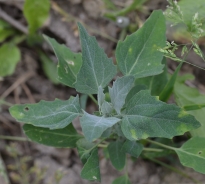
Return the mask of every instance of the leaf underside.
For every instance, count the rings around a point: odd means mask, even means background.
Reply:
[[[39,103],[33,104],[15,105],[10,108],[10,113],[17,121],[26,123],[34,125],[34,126],[47,128],[54,129],[58,129],[63,128],[70,124],[77,116],[79,116],[80,111],[81,111],[79,103],[79,98],[78,96],[76,97],[72,97],[68,100],[64,101],[57,99],[54,100],[56,101],[40,101]]]

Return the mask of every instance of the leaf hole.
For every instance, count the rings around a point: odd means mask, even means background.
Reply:
[[[24,108],[25,111],[29,111],[29,108],[27,107]]]
[[[201,155],[202,153],[202,151],[199,151],[198,154]]]

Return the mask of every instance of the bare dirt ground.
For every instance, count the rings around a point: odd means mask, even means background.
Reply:
[[[0,140],[0,152],[6,167],[11,184],[26,184],[26,177],[32,179],[28,182],[33,184],[34,178],[43,172],[43,178],[36,184],[55,184],[55,177],[59,172],[64,174],[59,184],[86,184],[91,183],[80,178],[80,173],[82,166],[75,149],[57,149],[30,142],[15,141],[7,140]],[[109,57],[114,57],[114,50],[116,46],[115,40],[119,39],[121,28],[117,27],[116,23],[102,17],[105,8],[101,0],[56,0],[51,3],[50,17],[40,32],[55,38],[60,42],[64,43],[74,51],[79,52],[80,46],[76,22],[80,20],[89,26],[89,33],[96,36],[99,43],[105,50]],[[21,61],[18,64],[14,74],[3,79],[0,83],[0,95],[4,97],[6,101],[12,104],[33,103],[42,100],[67,99],[72,95],[76,95],[76,91],[68,87],[59,84],[55,85],[46,77],[42,69],[42,64],[37,53],[24,42],[19,45],[22,55]],[[193,181],[155,163],[141,159],[134,161],[128,159],[128,168],[130,179],[133,184],[184,184],[193,183]],[[8,106],[2,105],[0,111],[0,135],[24,137],[20,124],[15,121],[10,115],[8,111]],[[129,14],[130,19],[142,24],[153,9],[160,9],[165,10],[167,2],[163,0],[157,0],[153,1],[149,0],[143,6],[143,11],[137,11]],[[10,16],[26,27],[26,22],[22,14],[22,1],[0,1],[0,7]],[[115,170],[107,159],[100,157],[100,165],[102,177],[102,184],[111,184],[114,179],[123,173]],[[188,65],[184,65],[182,72],[189,72],[195,74],[196,78],[193,84],[203,93],[205,93],[205,72]],[[191,169],[184,168],[178,163],[177,157],[171,161],[165,161],[169,164],[174,165],[191,177],[205,183],[205,176],[196,172]],[[200,59],[196,59],[194,55],[190,54],[189,60],[203,67],[204,66]],[[44,43],[43,47],[48,54],[56,61],[56,59],[48,46]],[[95,105],[90,101],[87,110],[91,112],[95,110]],[[176,67],[177,63],[169,62],[169,67],[171,71]],[[121,0],[119,1],[115,0],[120,6],[130,2]],[[59,7],[66,12],[68,16],[63,15],[56,7]],[[0,174],[0,184],[4,184],[4,182]],[[169,32],[168,38],[172,39],[173,35]],[[35,172],[28,170],[32,167]],[[20,174],[21,180],[17,181]]]

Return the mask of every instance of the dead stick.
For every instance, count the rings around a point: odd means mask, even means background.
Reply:
[[[28,34],[28,30],[25,26],[21,24],[10,16],[0,8],[0,17],[7,22],[20,31],[26,34]]]
[[[5,92],[1,95],[0,99],[4,99],[5,98],[15,89],[21,84],[23,83],[35,74],[35,73],[30,71],[26,73],[22,75],[20,75],[22,76],[18,78]]]

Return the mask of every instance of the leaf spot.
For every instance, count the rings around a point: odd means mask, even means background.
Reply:
[[[22,113],[19,114],[21,117],[25,115]]]
[[[98,178],[96,176],[92,176],[94,177],[92,178],[96,180]]]
[[[66,60],[66,62],[69,66],[70,65],[74,66],[75,65],[73,61],[69,60]]]
[[[152,64],[149,63],[146,65],[150,66]]]
[[[129,51],[128,49],[129,53],[132,53],[132,50],[134,49],[130,48],[129,47]]]
[[[202,153],[202,151],[199,151],[198,154],[201,155]]]
[[[27,107],[24,108],[25,111],[29,111],[29,108]]]

